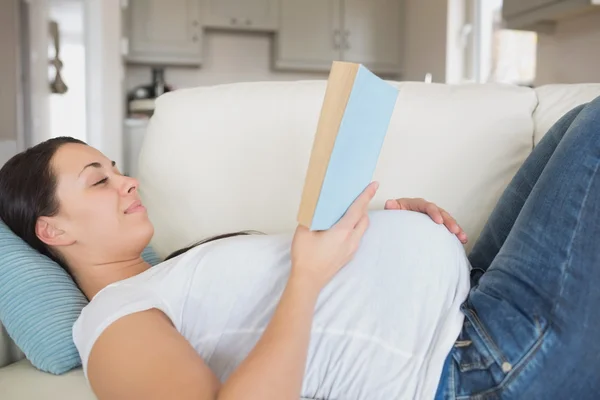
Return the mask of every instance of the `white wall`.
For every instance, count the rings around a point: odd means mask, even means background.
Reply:
[[[18,152],[17,144],[17,140],[10,140],[0,139],[0,167],[6,163],[10,158]]]
[[[19,69],[19,59],[18,44],[19,40],[18,15],[18,0],[5,0],[0,3],[0,54],[2,54],[2,60],[0,63],[0,165],[6,161],[8,149],[13,146],[17,139],[19,126],[18,109],[18,103],[19,87],[17,78]]]
[[[463,47],[462,28],[466,22],[466,14],[465,10],[466,4],[466,0],[448,0],[447,18],[446,51],[446,69],[445,74],[446,82],[454,84],[462,82],[465,75],[466,61],[465,53]]]
[[[272,59],[272,35],[257,33],[253,34],[218,31],[207,31],[204,36],[204,62],[201,68],[166,68],[166,81],[177,88],[193,86],[201,86],[244,81],[299,80],[304,79],[327,79],[328,73],[285,72],[274,71],[271,65]],[[151,72],[150,67],[128,65],[126,71],[126,87],[130,89],[141,84],[151,83]]]
[[[583,83],[600,82],[600,11],[596,11],[559,23],[555,34],[540,34],[538,41],[538,57],[537,62],[536,85],[540,85],[552,83]]]
[[[51,137],[50,131],[49,104],[50,94],[48,74],[48,0],[27,1],[29,8],[29,27],[30,43],[29,47],[30,63],[29,68],[30,72],[31,118],[31,131],[25,141],[26,146],[34,145]]]
[[[121,13],[120,0],[85,0],[85,25],[86,33],[85,37],[86,59],[86,108],[87,142],[105,154],[119,165],[123,165],[124,156],[123,151],[123,124],[125,101],[125,96],[123,88],[124,80],[124,70],[121,53]]]
[[[406,36],[404,62],[405,66],[403,80],[422,81],[427,73],[432,73],[434,82],[446,82],[446,54],[448,19],[448,0],[405,0],[406,18]]]

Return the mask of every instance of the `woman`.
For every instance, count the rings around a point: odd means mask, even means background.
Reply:
[[[538,144],[505,191],[470,255],[471,270],[461,245],[467,238],[446,212],[424,201],[404,199],[386,202],[386,211],[366,212],[377,186],[369,185],[335,227],[326,232],[311,232],[299,226],[294,234],[237,236],[210,241],[180,253],[152,269],[139,256],[154,232],[137,194],[137,181],[119,174],[114,165],[96,150],[67,138],[48,141],[14,157],[0,170],[0,218],[35,249],[62,263],[91,301],[74,326],[74,337],[90,384],[100,399],[299,399],[430,399],[596,399],[600,391],[600,344],[597,338],[600,333],[600,250],[600,98],[567,113]]]

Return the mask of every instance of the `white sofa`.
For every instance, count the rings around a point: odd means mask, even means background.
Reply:
[[[323,80],[322,81],[244,83],[182,90],[161,97],[146,135],[139,162],[142,195],[156,228],[153,244],[161,255],[212,234],[243,229],[277,232],[293,229],[305,172],[326,84]],[[388,197],[424,197],[445,207],[458,219],[470,237],[469,250],[502,191],[534,146],[553,123],[568,110],[600,95],[600,84],[546,86],[534,89],[495,85],[461,85],[455,86],[418,83],[394,83],[400,87],[399,97],[375,176],[382,185],[372,207],[381,208]],[[83,400],[94,398],[79,369],[62,376],[54,376],[37,371],[22,356],[4,332],[0,334],[0,395],[0,399],[40,399]]]

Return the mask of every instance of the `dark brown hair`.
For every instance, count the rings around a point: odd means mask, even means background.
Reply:
[[[56,215],[59,210],[59,205],[56,195],[57,180],[51,165],[52,158],[62,145],[70,143],[86,145],[83,141],[70,137],[56,137],[38,144],[12,157],[0,170],[0,218],[10,229],[30,246],[42,254],[48,256],[62,266],[66,267],[60,257],[52,251],[50,247],[40,240],[37,236],[35,230],[36,223],[39,217]]]
[[[193,248],[206,243],[214,241],[228,238],[236,236],[250,235],[255,234],[264,234],[257,231],[238,231],[240,232],[229,233],[217,235],[200,241],[191,245],[178,250],[170,254],[166,257],[165,261],[180,255],[188,251]]]

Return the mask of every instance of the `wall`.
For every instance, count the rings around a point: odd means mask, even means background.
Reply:
[[[121,53],[121,13],[120,0],[85,0],[85,15],[84,24],[86,31],[85,37],[86,93],[86,126],[87,142],[113,160],[119,165],[123,165],[124,156],[123,151],[123,125],[125,98],[123,86],[124,82],[124,70]]]
[[[25,140],[25,146],[34,145],[51,137],[50,130],[49,106],[50,94],[48,75],[48,0],[25,1],[28,6],[28,33],[29,47],[27,51],[28,73],[28,116],[29,120]]]
[[[583,83],[600,82],[600,23],[600,11],[595,11],[578,17],[560,22],[554,34],[540,34],[538,41],[538,57],[537,62],[536,85],[540,85],[552,83]]]
[[[435,82],[446,82],[446,57],[448,14],[448,0],[406,0],[406,7],[406,37],[404,58],[405,62],[405,73],[402,79],[413,81],[422,81],[427,73],[431,73]]]
[[[18,94],[19,92],[17,74],[19,70],[18,36],[19,32],[18,23],[18,0],[3,0],[0,4],[0,52],[2,55],[2,61],[0,64],[0,165],[5,163],[9,157],[13,154],[16,149],[19,125],[18,110]]]
[[[467,67],[463,41],[462,36],[462,29],[467,20],[466,9],[466,0],[448,0],[447,19],[446,50],[446,62],[445,81],[454,84],[462,82],[466,74],[465,68]],[[441,60],[435,60],[438,62]]]

